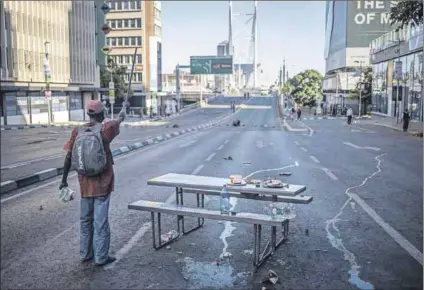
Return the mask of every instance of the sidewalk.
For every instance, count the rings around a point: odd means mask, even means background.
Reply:
[[[396,119],[389,117],[385,117],[374,115],[370,118],[370,119],[361,121],[362,124],[368,124],[386,127],[392,129],[399,131],[403,131],[403,123],[399,121],[398,125],[396,122]],[[421,134],[422,137],[423,129],[423,123],[421,122],[410,122],[409,125],[408,132],[406,133],[413,135]]]

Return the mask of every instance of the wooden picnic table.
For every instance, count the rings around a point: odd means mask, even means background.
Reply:
[[[289,220],[281,216],[276,217],[260,214],[231,212],[230,214],[223,214],[219,211],[215,211],[204,209],[204,195],[218,195],[225,183],[230,195],[252,200],[267,201],[277,202],[281,200],[294,203],[307,204],[312,201],[312,197],[300,195],[299,194],[306,190],[306,186],[289,184],[286,188],[270,188],[260,185],[258,188],[255,184],[237,185],[230,185],[230,178],[223,178],[171,173],[164,175],[148,180],[147,184],[152,185],[168,187],[174,187],[176,190],[176,205],[171,205],[163,203],[140,200],[129,205],[129,209],[132,209],[151,212],[153,243],[154,249],[159,249],[169,244],[178,239],[181,233],[184,235],[198,229],[203,226],[205,218],[211,219],[250,223],[254,223],[254,266],[257,268],[283,243],[287,240],[289,227]],[[178,236],[164,242],[161,241],[161,213],[177,215],[177,224]],[[184,200],[183,195],[185,189],[189,193],[195,193],[197,196],[197,208],[189,208],[184,205]],[[271,226],[271,239],[266,243],[265,249],[261,250],[261,233],[262,225],[266,225]],[[198,225],[186,231],[185,229],[184,216],[198,217]],[[277,241],[277,226],[282,228],[282,238]],[[155,236],[159,236],[159,245],[157,246]],[[157,229],[155,225],[155,213],[157,213]],[[182,229],[180,230],[180,221]]]

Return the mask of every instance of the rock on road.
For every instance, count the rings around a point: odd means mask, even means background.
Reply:
[[[422,289],[423,271],[422,264],[417,259],[422,252],[422,141],[409,136],[403,136],[389,130],[358,125],[347,127],[342,120],[326,120],[307,124],[316,132],[312,135],[282,131],[277,113],[276,99],[272,97],[252,97],[237,113],[224,121],[218,126],[184,135],[117,157],[115,161],[116,182],[109,213],[112,234],[110,251],[118,258],[117,262],[106,268],[97,268],[90,264],[79,264],[79,198],[69,203],[60,203],[58,196],[59,178],[16,191],[3,197],[1,205],[1,288],[101,288],[176,289],[225,288],[260,289],[262,280],[271,268],[277,273],[281,282],[275,289],[310,288],[333,289],[398,289],[403,288]],[[310,205],[294,205],[291,210],[295,217],[290,222],[289,239],[256,273],[252,273],[253,228],[244,224],[206,220],[203,228],[181,238],[168,249],[153,250],[151,238],[150,214],[126,209],[128,204],[140,199],[154,200],[163,202],[174,195],[174,189],[146,185],[147,180],[169,172],[224,177],[234,174],[247,175],[256,171],[288,166],[299,164],[283,171],[290,171],[292,175],[284,178],[285,182],[307,185],[306,194],[315,197]],[[262,213],[266,204],[240,199],[230,199],[235,210]],[[233,256],[218,266],[214,263],[225,249]],[[163,221],[163,232],[170,230],[176,217],[166,217]],[[220,203],[217,198],[206,198],[206,207],[217,209]],[[279,171],[256,173],[255,178],[276,177]],[[76,177],[72,174],[68,182],[71,188],[78,189]],[[185,194],[185,202],[194,205],[196,197]],[[233,119],[241,119],[241,127],[231,127]],[[377,216],[385,222],[386,226],[379,225]],[[404,239],[393,238],[394,232]],[[234,160],[223,160],[230,155]],[[357,148],[344,144],[353,143]]]

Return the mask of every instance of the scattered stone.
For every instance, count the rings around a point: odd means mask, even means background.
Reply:
[[[162,266],[158,266],[158,269],[162,269]]]
[[[177,254],[182,255],[184,253],[181,251],[177,251]]]
[[[226,157],[224,157],[224,160],[232,160],[234,159],[230,156]]]
[[[196,244],[194,243],[190,243],[190,246],[196,246]]]
[[[175,128],[179,128],[180,126],[177,124],[175,124],[171,127]]]
[[[274,285],[278,282],[279,278],[275,271],[271,270],[269,270],[268,273],[268,277],[263,280],[262,283],[272,284]]]
[[[228,252],[224,252],[226,253],[221,254],[220,258],[222,259],[223,258],[231,258],[232,256],[232,254]]]
[[[40,211],[43,210],[43,206],[41,204],[39,208]]]
[[[305,231],[305,235],[308,236],[309,234],[309,230],[307,228]]]
[[[184,276],[184,280],[188,281],[190,279],[186,276]]]
[[[170,250],[172,248],[170,246],[166,246],[166,249]]]
[[[262,290],[266,290],[267,288],[263,286],[261,289]]]

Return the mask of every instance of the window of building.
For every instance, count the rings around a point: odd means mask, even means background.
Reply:
[[[137,64],[141,64],[142,62],[142,55],[141,54],[137,54],[136,57]]]
[[[121,55],[119,56],[117,56],[118,62],[121,64],[123,64],[123,56]]]
[[[10,116],[14,116],[19,115],[28,114],[28,99],[26,95],[26,93],[7,93],[5,94],[6,100],[6,107],[7,115]]]
[[[130,8],[131,10],[135,10],[136,9],[136,5],[137,5],[136,1],[130,1]]]
[[[136,27],[136,23],[135,19],[130,19],[130,26],[131,28],[135,28]]]
[[[116,9],[118,10],[122,10],[122,2],[118,1],[116,3]]]
[[[117,41],[118,46],[122,46],[123,44],[123,39],[124,38],[120,37],[118,39],[118,43]]]
[[[131,37],[131,46],[136,46],[137,45],[136,42],[136,37]]]
[[[142,9],[142,0],[138,0],[136,1],[137,3],[137,9]]]
[[[137,45],[140,46],[142,45],[142,39],[140,35],[138,38],[137,36]]]
[[[49,109],[48,100],[43,96],[31,96],[31,110],[32,114],[44,113],[48,113]]]
[[[69,102],[70,110],[79,110],[83,109],[82,102],[82,95],[83,94],[79,93],[70,92],[69,95]]]
[[[109,10],[115,10],[115,2],[112,1],[108,3],[109,8],[111,9]]]
[[[143,27],[142,26],[141,18],[137,18],[137,27],[139,28]]]
[[[155,8],[154,9],[154,17],[159,20],[161,19],[161,11],[159,9]]]
[[[129,46],[130,44],[130,38],[129,37],[125,37],[124,40],[124,44],[125,46]]]
[[[116,46],[116,38],[111,38],[111,46]]]
[[[123,56],[123,62],[124,64],[128,64],[129,62],[129,57],[130,56],[127,55]]]
[[[53,112],[66,111],[68,110],[67,101],[67,96],[64,94],[66,93],[58,92],[54,92],[52,98],[52,110]]]
[[[136,80],[137,78],[137,82],[142,82],[143,81],[142,78],[142,73],[136,73],[137,77]]]
[[[116,28],[116,21],[114,20],[110,20],[110,27],[112,28]]]
[[[116,23],[117,28],[122,28],[122,21],[120,20],[116,20],[117,25]]]
[[[156,36],[160,36],[161,34],[161,27],[157,25],[155,25],[155,34]]]
[[[128,28],[129,26],[129,21],[130,20],[127,19],[123,20],[123,26],[124,28]]]
[[[128,64],[132,64],[133,60],[133,56],[132,55],[128,55]]]

